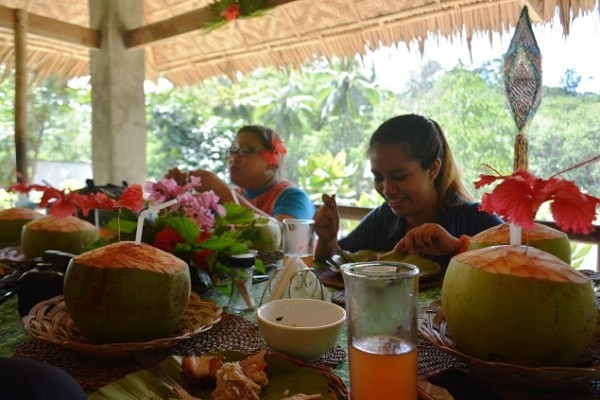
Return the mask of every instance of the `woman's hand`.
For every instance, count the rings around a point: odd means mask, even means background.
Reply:
[[[200,185],[196,189],[202,192],[212,190],[219,198],[221,203],[233,201],[233,197],[229,186],[213,172],[201,169],[190,172],[190,176],[191,175],[201,178]]]
[[[429,255],[454,255],[458,253],[462,247],[462,243],[460,239],[453,236],[438,224],[430,223],[426,223],[408,231],[404,237],[394,246],[394,251],[405,252],[410,254]]]
[[[315,231],[320,240],[329,241],[333,239],[337,240],[337,236],[339,228],[339,213],[335,199],[335,195],[331,196],[324,194],[322,196],[323,205],[319,207],[314,215],[315,227]]]
[[[323,260],[335,254],[337,247],[337,237],[339,229],[339,214],[335,198],[335,195],[331,196],[324,194],[322,196],[323,205],[318,208],[313,218],[315,222],[315,231],[318,237],[318,240],[315,252],[315,260]]]

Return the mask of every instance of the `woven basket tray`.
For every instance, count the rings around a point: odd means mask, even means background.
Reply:
[[[92,356],[121,358],[140,350],[168,348],[199,333],[209,329],[221,319],[222,309],[212,302],[202,301],[197,294],[192,292],[188,305],[181,320],[168,337],[142,342],[94,344],[88,342],[77,329],[66,310],[63,295],[36,304],[22,320],[25,330],[34,338],[43,340],[56,345]]]
[[[600,380],[600,348],[598,338],[600,331],[596,331],[596,337],[585,351],[580,367],[541,367],[535,368],[505,363],[484,361],[465,354],[458,350],[448,331],[441,307],[441,303],[438,299],[428,307],[421,309],[421,318],[419,322],[419,332],[431,343],[448,354],[468,365],[476,377],[492,385],[508,385],[524,389],[544,391],[568,389],[586,386],[592,381]]]

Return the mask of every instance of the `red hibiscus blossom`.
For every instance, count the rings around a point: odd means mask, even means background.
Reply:
[[[279,157],[285,155],[287,151],[281,140],[277,139],[272,141],[271,150],[262,150],[260,154],[261,154],[262,158],[267,162],[269,166],[276,166],[279,162]]]
[[[168,226],[156,234],[153,246],[158,248],[167,252],[172,252],[177,244],[181,243],[185,243],[185,241],[181,235],[177,231],[171,227]]]
[[[83,195],[76,192],[65,193],[65,190],[60,190],[50,186],[36,185],[27,185],[22,183],[12,184],[9,190],[24,193],[28,193],[31,191],[37,191],[44,192],[38,206],[45,207],[49,205],[48,214],[58,217],[64,217],[73,215],[77,215],[79,208],[83,215],[87,216],[92,209],[114,210],[120,208],[128,208],[138,213],[144,207],[143,191],[142,186],[138,184],[132,184],[125,189],[118,201],[109,197],[103,193]]]
[[[117,203],[117,206],[123,208],[127,208],[138,213],[141,211],[144,206],[143,189],[140,184],[130,184],[124,191],[121,195]]]
[[[491,213],[496,213],[509,222],[528,230],[534,229],[534,218],[540,207],[545,201],[551,201],[550,209],[557,224],[561,229],[575,233],[587,234],[593,231],[593,223],[596,216],[596,209],[600,202],[598,198],[582,193],[573,182],[553,177],[547,180],[537,178],[528,171],[519,170],[508,176],[503,176],[498,173],[496,176],[482,174],[474,187],[479,188],[499,180],[503,181],[497,185],[492,192],[483,195],[481,209]]]
[[[207,271],[209,271],[209,257],[214,251],[209,249],[205,249],[192,253],[191,257],[191,261],[198,267]],[[201,243],[208,239],[212,236],[211,232],[207,231],[202,231],[196,242]]]

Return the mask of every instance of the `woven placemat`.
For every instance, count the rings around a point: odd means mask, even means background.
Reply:
[[[134,356],[119,359],[96,357],[92,357],[37,339],[30,339],[16,349],[13,356],[38,360],[58,367],[69,373],[86,391],[95,390],[142,368],[135,360]],[[170,354],[183,355],[198,354],[231,350],[246,353],[253,353],[267,346],[262,342],[257,326],[243,317],[223,313],[221,321],[208,330],[180,343],[169,349],[154,352],[154,357],[163,358]],[[324,367],[335,367],[345,359],[347,353],[340,346],[336,347],[317,360],[309,364]]]
[[[345,291],[343,290],[338,290],[340,291],[333,292],[331,295],[331,301],[334,303],[339,305],[343,307],[345,306]]]
[[[14,353],[15,357],[31,358],[51,364],[64,370],[72,376],[86,390],[95,390],[142,368],[135,360],[133,356],[120,359],[93,357],[88,356],[36,339],[30,339],[17,348]],[[169,354],[184,354],[210,352],[225,350],[233,350],[243,352],[255,352],[259,347],[259,340],[257,327],[242,317],[234,316],[224,313],[220,322],[214,325],[213,328],[183,342],[170,349],[156,352],[155,357],[165,357]]]
[[[435,346],[430,343],[426,338],[419,334],[418,345],[418,379],[425,379],[443,372],[453,367],[466,373],[470,368],[465,364],[452,357]]]

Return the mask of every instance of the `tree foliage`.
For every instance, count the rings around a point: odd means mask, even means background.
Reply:
[[[320,61],[305,65],[301,71],[274,68],[264,68],[232,80],[223,77],[210,79],[196,86],[147,93],[148,147],[148,177],[155,180],[172,168],[201,168],[213,170],[226,179],[227,150],[237,130],[245,124],[262,124],[273,128],[282,136],[288,149],[284,171],[287,177],[306,189],[317,199],[322,192],[337,192],[346,204],[373,205],[380,201],[373,193],[366,151],[369,136],[386,119],[402,113],[421,113],[438,121],[443,128],[458,163],[462,166],[467,187],[485,170],[481,165],[489,164],[501,172],[510,173],[513,167],[513,150],[516,128],[506,107],[501,72],[501,60],[496,60],[473,70],[462,65],[445,72],[438,63],[425,63],[419,74],[414,74],[405,92],[395,93],[377,85],[372,66],[366,65],[359,59],[341,59],[330,62]],[[545,88],[542,103],[527,133],[530,145],[530,169],[537,175],[545,178],[598,154],[600,122],[600,94],[579,94],[572,89],[576,83],[576,70],[565,75],[564,88]],[[90,139],[90,89],[73,89],[49,80],[33,87],[30,96],[30,158],[34,160],[91,161]],[[13,84],[11,79],[4,79],[0,84],[0,180],[5,187],[14,181],[14,139]],[[564,175],[592,194],[599,195],[600,171],[598,164],[592,164]]]

